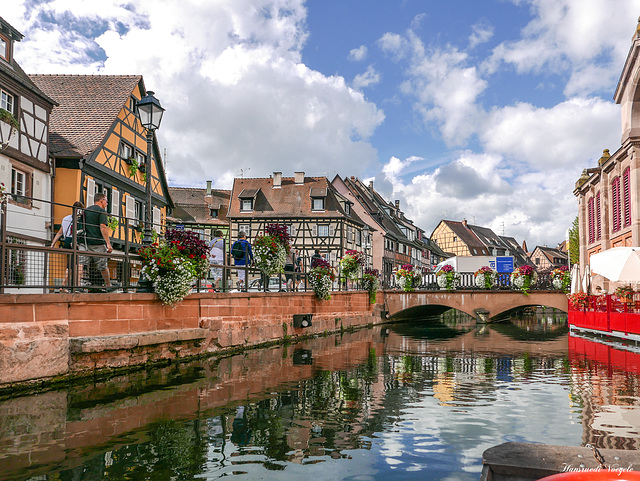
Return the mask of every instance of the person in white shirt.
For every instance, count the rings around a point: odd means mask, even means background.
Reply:
[[[62,247],[68,249],[72,249],[72,242],[73,214],[69,214],[62,219],[61,226],[52,241],[50,247],[54,247],[59,240],[62,240]],[[80,224],[80,219],[83,213],[84,205],[82,202],[77,201],[72,206],[78,217],[76,224],[78,227]],[[63,286],[67,286],[68,281],[71,256],[67,255],[67,266],[64,279],[62,283]],[[78,280],[81,281],[82,277],[82,266],[81,262],[78,266]],[[80,244],[80,238],[77,234],[77,243]],[[60,292],[67,292],[67,289],[62,288]]]
[[[223,269],[219,267],[213,267],[219,265],[224,265],[224,240],[222,230],[214,230],[214,238],[208,243],[209,251],[210,274],[214,281],[214,286],[217,292],[219,288],[219,284],[223,274]]]

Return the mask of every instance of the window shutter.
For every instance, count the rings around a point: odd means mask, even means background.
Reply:
[[[126,218],[129,219],[135,220],[135,200],[133,196],[127,195],[125,200]]]
[[[613,232],[616,232],[620,230],[620,178],[616,177],[612,183],[612,211],[613,217],[612,222],[613,228]]]
[[[596,197],[595,213],[596,221],[596,240],[601,240],[601,208],[600,197],[600,193],[599,191]]]
[[[336,262],[336,253],[335,251],[331,251],[329,254],[329,258],[332,264]]]
[[[117,217],[119,216],[120,204],[119,192],[117,188],[112,188],[111,203],[111,214]]]
[[[623,177],[623,190],[624,222],[624,227],[631,225],[631,215],[630,192],[630,168],[628,167],[624,170]]]
[[[593,234],[594,230],[593,219],[593,197],[589,200],[588,209],[589,235],[589,243],[590,245],[593,241]]]
[[[289,226],[289,234],[291,238],[294,238],[296,235],[296,226],[292,224],[292,225]]]
[[[153,208],[153,229],[159,234],[160,234],[161,222],[161,213],[160,209],[155,206]]]
[[[95,181],[91,178],[87,178],[87,182],[86,203],[86,207],[88,207],[94,204],[95,188]]]
[[[32,204],[34,208],[41,208],[41,204],[40,199],[42,199],[42,181],[36,179],[34,174],[32,172],[31,177],[31,188],[33,200]]]
[[[332,224],[330,224],[329,227],[329,236],[333,236],[335,233],[335,226]]]
[[[312,235],[313,237],[317,237],[318,233],[318,228],[317,224],[313,224],[312,227]]]

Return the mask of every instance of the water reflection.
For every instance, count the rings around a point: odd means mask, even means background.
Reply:
[[[602,447],[636,448],[639,437],[639,371],[616,367],[588,357],[591,349],[573,342],[567,350],[566,321],[561,317],[522,319],[505,324],[476,326],[474,320],[458,314],[309,340],[296,345],[257,350],[229,358],[173,365],[63,390],[0,402],[0,480],[214,479],[232,475],[239,479],[406,479],[413,475],[430,479],[478,480],[483,450],[507,440],[572,445],[590,442]]]

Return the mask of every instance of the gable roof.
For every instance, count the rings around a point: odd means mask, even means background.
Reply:
[[[88,156],[99,147],[113,124],[122,108],[126,105],[136,86],[140,86],[140,91],[145,92],[141,75],[30,75],[29,77],[36,86],[57,102],[59,106],[53,110],[50,120],[50,152],[53,157],[66,157],[83,158]]]
[[[211,196],[208,200],[207,190],[203,188],[193,188],[169,187],[169,191],[175,207],[170,218],[176,222],[194,222],[213,225],[227,225],[226,215],[230,197],[232,191],[211,189]],[[211,218],[209,210],[213,208],[219,209],[218,218]]]
[[[552,264],[556,264],[555,260],[556,258],[561,259],[568,259],[567,251],[566,253],[557,248],[552,248],[544,246],[536,246],[533,252],[535,254],[536,250],[539,250],[548,260]]]
[[[445,224],[456,236],[470,248],[475,248],[481,250],[475,255],[490,255],[485,245],[482,241],[471,228],[476,226],[467,225],[467,228],[462,222],[458,221],[442,220],[441,223]]]
[[[231,196],[228,217],[233,218],[249,217],[254,218],[290,218],[294,217],[319,218],[329,218],[344,217],[352,220],[359,224],[364,225],[364,223],[351,208],[348,215],[344,210],[339,199],[343,200],[335,190],[326,177],[304,177],[304,183],[295,183],[295,179],[291,177],[282,177],[280,188],[273,188],[273,178],[235,178]],[[325,207],[323,211],[312,210],[312,196],[320,195],[317,193],[322,193],[325,200]],[[255,198],[252,212],[241,212],[239,198]]]

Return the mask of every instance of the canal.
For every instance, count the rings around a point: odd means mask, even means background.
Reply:
[[[588,442],[607,448],[637,449],[640,438],[640,362],[626,367],[602,362],[603,350],[612,348],[585,340],[569,341],[565,314],[542,314],[492,325],[476,325],[474,320],[450,311],[445,316],[315,338],[300,343],[250,351],[230,357],[178,363],[132,372],[59,390],[0,400],[0,480],[210,480],[222,478],[242,480],[479,480],[483,450],[501,443],[513,441],[579,446]]]

